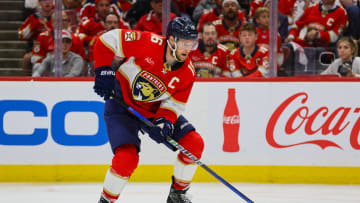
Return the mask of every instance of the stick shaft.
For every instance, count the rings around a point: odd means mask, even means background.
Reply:
[[[228,182],[211,169],[205,164],[202,162],[191,153],[173,139],[167,135],[166,139],[169,143],[178,149],[200,166],[214,177],[220,181],[222,183],[229,188],[244,200],[249,203],[253,203],[253,201],[251,200]],[[117,101],[125,108],[143,123],[149,127],[155,127],[155,125],[143,116],[130,106],[124,102],[121,98],[118,97],[113,95],[112,97]]]

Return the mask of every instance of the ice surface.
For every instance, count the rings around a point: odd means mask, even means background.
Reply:
[[[232,183],[236,188],[257,203],[354,203],[360,203],[360,185],[310,185],[288,184],[263,184],[241,183]],[[23,203],[97,203],[102,187],[102,183],[0,183],[0,202]],[[169,188],[169,183],[135,183],[129,182],[118,202],[135,203],[165,203]],[[189,192],[192,196],[193,203],[240,203],[244,201],[232,191],[221,183],[193,183]]]

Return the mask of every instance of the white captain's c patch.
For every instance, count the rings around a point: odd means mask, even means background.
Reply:
[[[163,93],[167,91],[167,88],[163,82],[158,78],[152,74],[144,70],[140,72],[139,72],[135,78],[132,85],[132,95],[134,100],[139,101],[149,101],[154,100],[160,97]]]

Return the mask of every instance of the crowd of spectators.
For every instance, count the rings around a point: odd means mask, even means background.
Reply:
[[[269,77],[269,51],[274,50],[269,46],[270,24],[270,10],[271,0],[171,0],[170,20],[177,16],[185,16],[197,23],[200,36],[198,48],[190,54],[198,77]],[[358,65],[357,51],[360,35],[360,0],[304,0],[279,0],[278,7],[277,68],[279,76],[289,76],[305,74],[336,74],[340,76],[358,76],[358,74],[340,74],[340,69],[347,63]],[[119,28],[153,32],[162,35],[162,0],[89,0],[85,2],[80,0],[63,0],[62,18],[63,54],[62,76],[93,76],[93,45],[100,35],[110,30]],[[50,0],[25,0],[24,22],[18,29],[19,39],[28,41],[28,46],[23,62],[23,70],[26,75],[39,76],[54,76],[53,64],[54,56],[54,2]],[[350,46],[353,54],[351,58],[341,60],[341,53],[345,45]],[[115,56],[113,66],[119,66],[124,59]],[[331,55],[333,60],[321,60]],[[331,65],[332,71],[323,71]],[[341,41],[345,37],[349,40]],[[354,67],[357,71],[360,67]]]

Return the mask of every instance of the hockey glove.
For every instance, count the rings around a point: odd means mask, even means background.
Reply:
[[[164,118],[165,117],[160,117],[155,120],[154,123],[156,126],[150,129],[149,134],[150,137],[158,143],[165,143],[166,141],[166,137],[169,136],[171,137],[173,133],[174,129],[173,124],[169,121]]]
[[[115,72],[108,66],[103,66],[105,67],[100,67],[95,69],[95,79],[94,90],[99,96],[104,97],[105,100],[108,100],[112,93],[114,89],[115,81]]]

